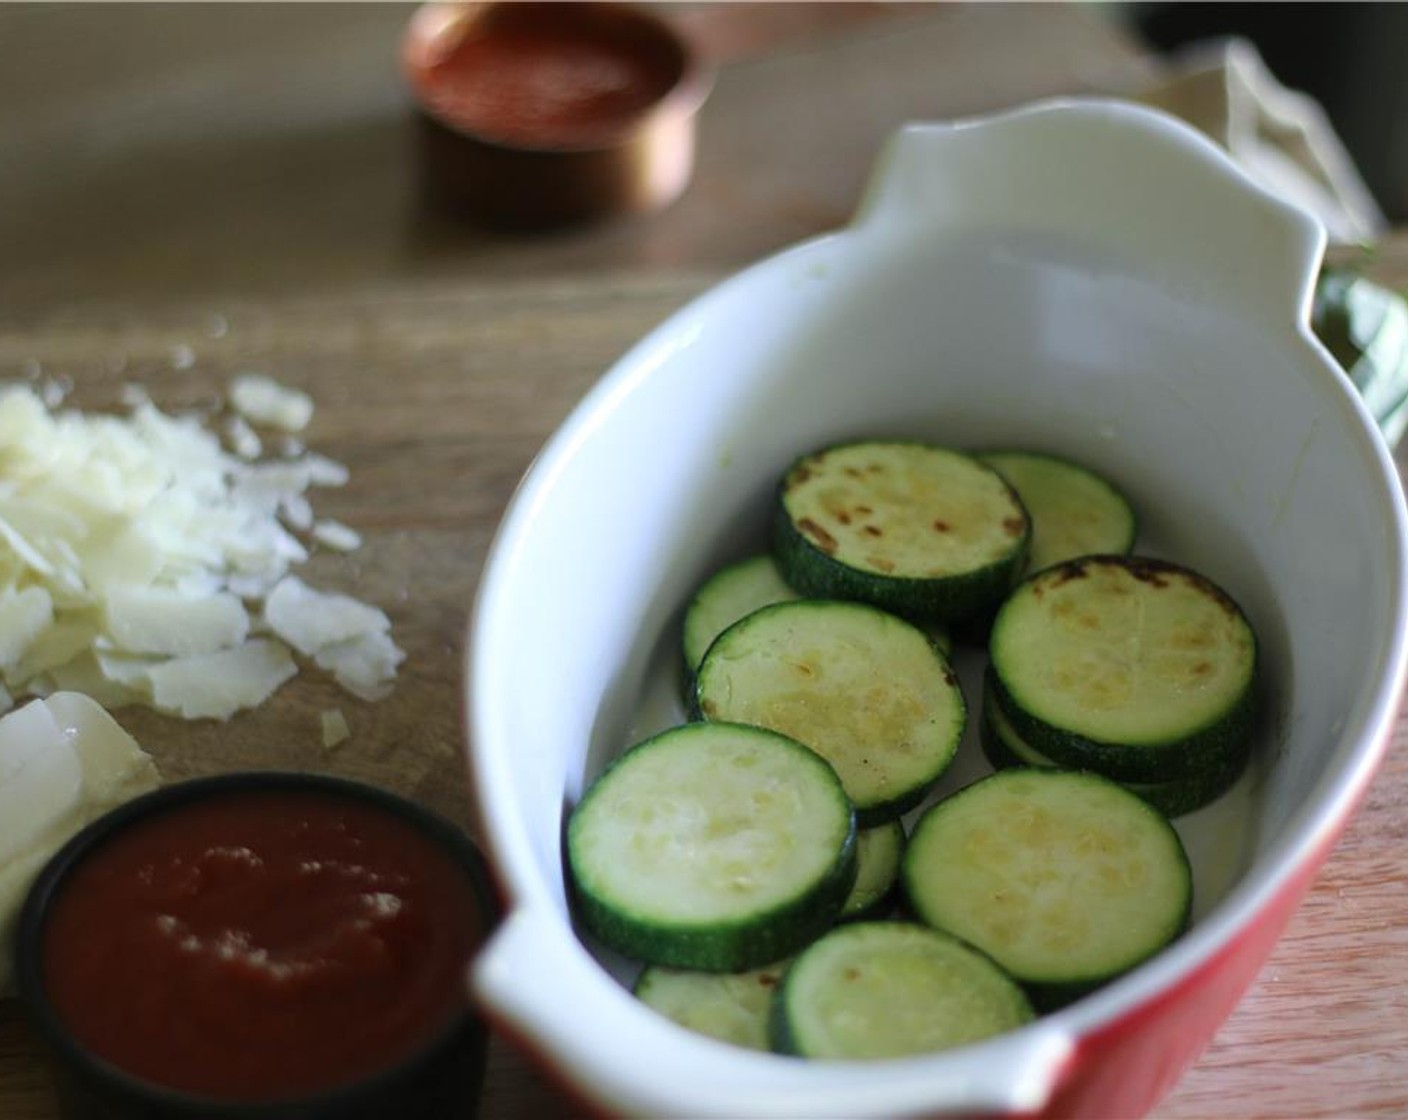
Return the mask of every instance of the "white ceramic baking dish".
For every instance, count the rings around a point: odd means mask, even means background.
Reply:
[[[469,762],[488,847],[507,894],[508,916],[473,971],[472,985],[490,1016],[605,1112],[658,1116],[1139,1115],[1168,1089],[1222,1021],[1256,972],[1370,779],[1386,745],[1404,675],[1405,516],[1397,473],[1370,416],[1306,325],[1324,235],[1313,221],[1252,186],[1212,144],[1170,118],[1120,102],[1046,103],[984,120],[905,126],[885,150],[854,224],[752,266],[670,317],[608,371],[542,451],[515,497],[491,549],[475,606],[467,680]],[[696,583],[723,560],[764,545],[764,512],[781,469],[798,453],[841,438],[880,434],[924,437],[960,447],[1029,446],[1072,455],[1118,480],[1142,514],[1141,550],[1175,556],[1213,576],[1243,604],[1259,633],[1265,670],[1265,713],[1250,774],[1220,804],[1179,821],[1196,867],[1194,928],[1160,956],[1098,992],[1015,1033],[944,1054],[874,1063],[813,1063],[735,1048],[686,1032],[633,1000],[626,965],[591,951],[574,930],[559,848],[564,814],[608,759],[647,732],[683,719],[675,688],[678,612]],[[971,745],[945,790],[977,774]]]

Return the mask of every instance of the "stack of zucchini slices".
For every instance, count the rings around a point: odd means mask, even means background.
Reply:
[[[644,963],[634,990],[643,1001],[688,1028],[743,1046],[824,1058],[875,1058],[941,1049],[1003,1032],[1132,968],[1182,933],[1191,911],[1191,869],[1170,819],[1221,795],[1245,768],[1253,714],[1256,644],[1242,611],[1206,577],[1168,562],[1133,556],[1137,522],[1123,494],[1096,473],[1060,458],[1018,451],[976,456],[914,441],[856,441],[798,458],[778,486],[771,551],[723,567],[702,584],[684,611],[682,649],[688,722],[628,749],[591,786],[568,818],[566,853],[574,901],[584,927],[604,945]],[[964,739],[969,708],[951,663],[951,633],[987,646],[977,737],[996,773],[944,798],[931,797]]]

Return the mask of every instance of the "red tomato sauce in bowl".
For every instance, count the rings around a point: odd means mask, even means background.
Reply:
[[[410,1061],[470,1014],[463,973],[493,920],[483,889],[461,860],[420,823],[372,797],[277,778],[269,788],[250,781],[203,796],[159,800],[94,841],[52,881],[38,932],[38,981],[49,1012],[76,1047],[132,1078],[183,1094],[223,1102],[285,1101],[335,1091]]]
[[[608,143],[624,134],[680,81],[686,62],[678,46],[633,12],[567,3],[542,6],[510,4],[486,7],[478,17],[457,27],[458,35],[443,35],[436,49],[426,50],[422,65],[412,71],[422,103],[436,117],[484,138],[525,147],[560,148]]]

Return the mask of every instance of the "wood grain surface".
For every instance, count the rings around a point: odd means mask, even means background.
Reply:
[[[153,754],[168,781],[238,769],[272,767],[330,772],[371,782],[417,798],[475,833],[461,748],[461,666],[468,609],[489,538],[517,480],[538,447],[596,376],[641,332],[702,288],[709,277],[680,276],[671,280],[618,278],[480,286],[416,298],[379,290],[356,298],[287,300],[277,305],[240,302],[62,312],[0,327],[0,381],[36,375],[73,382],[72,405],[88,409],[112,408],[126,382],[143,385],[160,406],[170,411],[202,407],[240,371],[262,371],[310,392],[318,408],[305,442],[349,466],[349,484],[314,494],[317,513],[345,521],[363,534],[366,543],[354,554],[319,553],[302,569],[317,586],[349,593],[385,608],[407,656],[391,698],[371,705],[347,696],[315,669],[308,669],[261,707],[224,722],[172,720],[141,709],[122,709],[118,719]],[[49,1085],[31,1038],[11,1003],[0,1005],[0,1118],[15,1120],[55,1116]],[[496,1060],[487,1086],[486,1117],[558,1115],[560,1104],[524,1064]],[[330,752],[321,745],[319,712],[341,707],[353,737]]]
[[[318,513],[346,520],[366,536],[357,554],[317,554],[305,569],[312,581],[383,605],[408,656],[393,696],[377,705],[352,700],[312,668],[284,687],[268,704],[223,723],[174,721],[136,708],[118,717],[154,755],[168,780],[261,765],[324,771],[371,781],[412,795],[474,831],[461,752],[460,696],[464,627],[486,545],[516,481],[540,444],[602,370],[636,337],[717,278],[712,272],[645,279],[627,274],[558,282],[528,281],[409,296],[392,289],[332,300],[239,301],[59,312],[0,327],[0,379],[42,374],[73,381],[73,404],[96,409],[112,406],[126,382],[142,383],[165,408],[200,407],[240,371],[260,370],[307,389],[319,403],[308,445],[348,464],[348,486],[318,492]],[[1199,1062],[1155,1114],[1166,1118],[1395,1116],[1408,1112],[1408,1000],[1402,980],[1408,929],[1401,854],[1408,837],[1408,744],[1401,733],[1366,801],[1258,982]],[[9,1120],[47,1120],[55,1114],[43,1060],[12,1005],[0,1006],[0,1115]],[[518,1052],[496,1039],[484,1103],[486,1118],[570,1115],[578,1109]],[[354,737],[330,752],[319,742],[318,712],[334,705],[348,714]],[[1408,238],[1387,246],[1374,267],[1408,282]]]
[[[393,45],[408,12],[403,5],[6,5],[0,8],[0,58],[8,88],[0,118],[0,380],[47,375],[71,382],[75,404],[109,407],[128,381],[144,384],[163,408],[199,407],[240,371],[259,370],[310,391],[319,406],[307,442],[350,466],[349,485],[315,494],[318,513],[347,521],[366,537],[355,555],[317,554],[304,570],[310,581],[383,605],[409,658],[388,701],[364,705],[310,669],[263,707],[223,723],[182,723],[136,709],[118,713],[171,779],[261,765],[327,771],[399,789],[475,831],[461,752],[461,664],[466,617],[489,539],[522,469],[584,390],[641,333],[722,275],[765,252],[845,222],[879,143],[902,120],[978,112],[1049,94],[1134,89],[1159,69],[1111,24],[1076,5],[688,5],[681,11],[722,69],[701,123],[699,172],[689,194],[671,212],[546,239],[502,240],[421,208]],[[1377,781],[1251,993],[1155,1115],[1166,1119],[1408,1116],[1408,898],[1401,861],[1408,834],[1408,746],[1401,731]],[[13,1004],[0,1004],[0,1120],[53,1120],[57,1113],[43,1059]],[[496,1038],[483,1105],[484,1120],[587,1115],[522,1054]],[[1408,286],[1408,237],[1385,244],[1371,267],[1381,276]],[[353,737],[331,752],[320,746],[318,712],[336,705],[348,715]],[[66,82],[51,81],[55,58],[67,60]]]
[[[712,95],[700,113],[695,177],[685,196],[667,212],[538,237],[499,236],[425,202],[410,101],[397,67],[396,49],[410,10],[404,4],[0,4],[0,56],[6,93],[0,103],[0,305],[11,308],[94,299],[188,299],[198,295],[291,294],[390,283],[437,283],[624,270],[727,268],[847,221],[881,143],[902,121],[977,113],[1055,94],[1136,89],[1160,69],[1116,28],[1077,6],[1040,4],[667,4],[718,71]],[[58,59],[64,62],[64,82],[52,80]]]

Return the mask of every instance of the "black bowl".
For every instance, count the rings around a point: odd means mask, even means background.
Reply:
[[[128,802],[86,826],[50,859],[34,883],[21,910],[16,945],[15,980],[27,1017],[50,1052],[62,1114],[72,1120],[384,1120],[434,1120],[475,1116],[482,1089],[489,1032],[466,996],[465,1009],[416,1053],[355,1081],[311,1095],[260,1102],[228,1102],[193,1095],[138,1078],[100,1058],[74,1038],[46,994],[42,977],[42,956],[46,922],[52,905],[72,870],[124,827],[172,809],[233,794],[273,791],[312,792],[369,804],[407,822],[438,845],[463,871],[483,917],[482,936],[486,936],[502,912],[484,856],[462,830],[423,807],[379,788],[329,776],[287,772],[243,772],[168,785]]]

